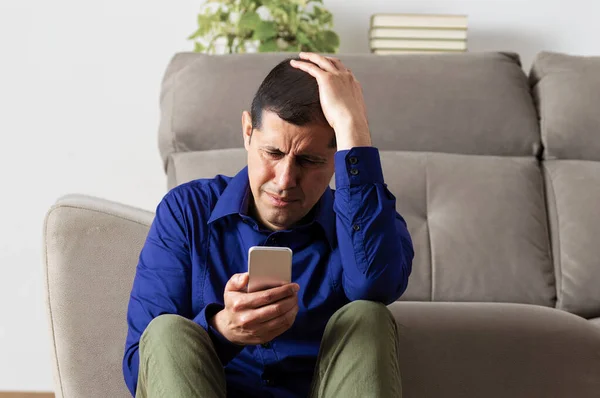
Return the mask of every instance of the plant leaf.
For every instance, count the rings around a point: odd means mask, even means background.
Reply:
[[[284,6],[280,5],[276,5],[276,6],[269,8],[270,12],[273,17],[274,20],[284,24],[288,24],[289,23],[290,15],[289,11],[284,8]]]
[[[307,36],[304,32],[299,31],[296,36],[296,38],[299,44],[303,44],[307,45],[310,44],[310,41]]]
[[[316,27],[308,22],[308,21],[301,20],[298,25],[299,31],[301,31],[307,35],[314,35],[315,31],[316,31]]]
[[[202,30],[198,29],[196,31],[189,36],[188,35],[187,40],[192,40],[196,38],[197,37],[201,36],[201,31]]]
[[[259,24],[260,24],[261,20],[260,16],[255,12],[254,11],[251,11],[244,13],[241,17],[238,23],[238,28],[243,29],[255,30]]]
[[[319,19],[322,25],[327,25],[333,22],[333,17],[331,13],[329,11],[325,10],[324,10]]]
[[[326,45],[331,48],[335,48],[339,47],[340,43],[339,37],[334,31],[328,30],[323,33],[323,40]]]
[[[229,21],[230,11],[220,10],[219,15],[219,21],[222,22],[227,22]]]
[[[187,38],[191,40],[199,37],[203,37],[207,35],[211,30],[213,26],[213,22],[210,17],[200,13],[197,17],[198,27],[196,31],[191,35]]]
[[[318,6],[314,6],[313,10],[314,16],[318,18],[323,12],[324,10],[323,8]]]
[[[213,16],[213,15],[202,14],[198,14],[197,19],[197,23],[200,29],[201,28],[208,23],[209,25]]]
[[[297,52],[301,51],[301,47],[300,44],[290,44],[285,50],[285,52]]]
[[[195,42],[195,45],[194,52],[196,52],[200,53],[205,52],[206,48],[205,47],[202,43],[199,42]]]
[[[215,53],[215,40],[220,37],[225,39],[225,52],[245,52],[247,41],[257,44],[259,52],[290,51],[336,52],[340,43],[339,37],[333,30],[333,17],[323,4],[324,0],[204,0],[205,4],[197,15],[198,25],[196,31],[189,35],[188,39],[194,42],[194,52]]]
[[[277,36],[277,29],[275,23],[271,21],[261,21],[257,26],[254,32],[253,38],[258,40],[263,41],[273,38]]]
[[[261,43],[258,49],[259,52],[277,52],[279,48],[278,47],[276,39],[272,38],[266,41]]]

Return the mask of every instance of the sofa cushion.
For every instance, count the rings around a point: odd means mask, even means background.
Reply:
[[[554,262],[557,276],[557,308],[578,314],[587,318],[600,316],[600,246],[598,237],[600,236],[600,225],[598,217],[600,213],[600,162],[582,161],[575,160],[569,161],[544,161],[544,171],[546,182]]]
[[[380,151],[386,184],[397,199],[397,209],[406,220],[415,246],[416,253],[408,289],[401,300],[428,301],[494,301],[526,303],[554,306],[555,294],[553,267],[551,260],[541,171],[533,158],[513,158],[388,151]],[[242,148],[173,154],[170,158],[179,184],[199,177],[212,177],[217,174],[234,175],[245,163],[245,152]]]
[[[231,149],[212,150],[192,152],[183,152],[171,154],[168,159],[167,176],[169,189],[195,179],[202,178],[212,178],[219,174],[230,176],[237,174],[247,163],[247,151],[243,148],[233,148]]]
[[[496,398],[597,398],[600,394],[600,334],[596,327],[580,317],[551,308],[518,304],[482,303],[397,303],[388,306],[397,321],[399,332],[399,359],[403,396],[413,398],[471,398],[475,397]]]
[[[416,247],[416,257],[408,289],[402,300],[464,301],[486,301],[528,303],[553,306],[555,301],[554,274],[551,260],[541,172],[535,159],[456,155],[449,154],[384,152],[382,159],[386,182],[397,198],[397,209],[406,219]]]
[[[397,57],[382,57],[370,54],[338,55],[357,77],[363,88],[374,145],[389,150],[448,152],[466,154],[524,156],[531,155],[540,149],[540,139],[536,113],[526,75],[522,72],[518,55],[502,53],[462,53],[458,54],[422,54]],[[173,58],[164,76],[161,98],[160,147],[165,165],[169,154],[176,152],[242,147],[241,124],[241,111],[249,109],[254,94],[262,80],[277,63],[294,54],[238,54],[219,56],[191,53],[180,53]]]
[[[546,52],[542,52],[536,57],[530,73],[530,77],[540,116],[541,131],[545,152],[545,159],[565,159],[600,160],[600,113],[598,109],[600,101],[600,57],[586,57]]]

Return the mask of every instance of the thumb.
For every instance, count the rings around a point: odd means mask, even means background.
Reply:
[[[225,290],[234,291],[239,291],[243,290],[246,286],[248,282],[248,273],[246,272],[247,273],[242,273],[234,274],[229,280],[225,288]]]

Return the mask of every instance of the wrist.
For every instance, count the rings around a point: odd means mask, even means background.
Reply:
[[[224,313],[225,310],[221,310],[209,319],[208,318],[208,323],[210,327],[214,329],[220,334],[228,340],[231,340],[227,337],[226,330],[224,320],[223,318],[225,314]]]
[[[361,124],[351,123],[335,131],[338,151],[351,149],[355,147],[363,147],[372,146],[371,137],[367,124]]]

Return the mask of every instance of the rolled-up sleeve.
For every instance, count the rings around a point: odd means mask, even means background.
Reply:
[[[413,244],[405,221],[401,215],[396,212],[396,198],[385,186],[378,149],[373,147],[356,147],[351,149],[337,152],[335,156],[336,190],[334,205],[338,243],[342,260],[343,274],[342,282],[344,291],[349,300],[371,300],[388,304],[398,299],[406,289],[414,255]]]

